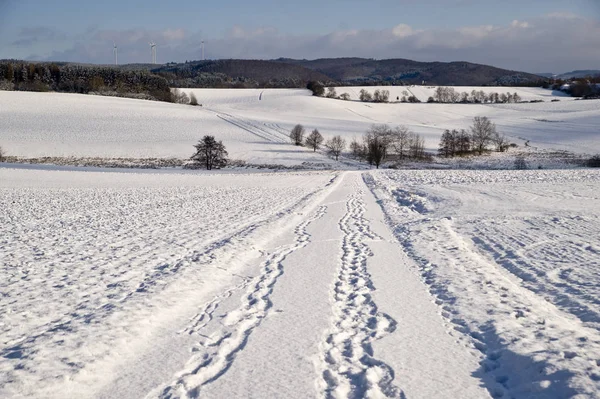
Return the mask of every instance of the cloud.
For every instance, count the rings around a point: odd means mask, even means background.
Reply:
[[[112,56],[112,41],[120,45],[120,59],[124,62],[149,62],[148,40],[159,40],[158,54],[159,62],[192,60],[200,58],[200,40],[206,40],[206,54],[208,58],[236,58],[269,59],[282,57],[299,58],[361,57],[370,58],[405,58],[426,61],[467,61],[492,65],[509,69],[536,72],[561,72],[569,70],[591,68],[600,64],[600,53],[594,50],[600,48],[600,23],[596,20],[568,13],[558,14],[554,13],[525,21],[515,20],[505,25],[466,26],[452,29],[417,29],[405,23],[400,23],[387,29],[375,30],[344,29],[321,35],[294,35],[281,32],[271,27],[259,27],[253,28],[234,26],[220,38],[209,38],[177,28],[160,31],[134,30],[112,31],[93,31],[86,33],[91,39],[74,44],[69,50],[46,55],[49,59],[82,62],[110,63]]]
[[[30,46],[37,43],[44,42],[52,42],[61,41],[67,39],[67,35],[65,33],[53,28],[40,26],[38,27],[30,27],[22,28],[18,35],[17,39],[10,44],[16,46]]]

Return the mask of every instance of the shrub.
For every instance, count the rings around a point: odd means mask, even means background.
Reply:
[[[305,130],[303,126],[301,124],[297,124],[291,131],[289,136],[292,143],[293,144],[297,146],[302,146],[304,139]]]
[[[192,92],[189,97],[189,104],[193,106],[198,106],[199,104],[197,99],[194,93]]]
[[[0,149],[0,162],[3,162],[5,158],[5,154],[1,146]]]
[[[515,169],[520,170],[524,170],[528,169],[528,166],[526,161],[524,157],[520,156],[515,158],[514,165]]]

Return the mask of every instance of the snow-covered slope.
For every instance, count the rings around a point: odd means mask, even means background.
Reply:
[[[322,398],[597,398],[600,394],[600,305],[598,297],[600,255],[600,170],[540,171],[402,171],[282,173],[120,173],[0,168],[0,359],[0,397],[14,398],[245,398],[249,397]]]
[[[324,154],[289,145],[288,131],[299,122],[309,131],[316,128],[327,138],[339,134],[349,140],[362,135],[373,124],[405,125],[423,136],[429,149],[436,150],[443,129],[468,129],[474,116],[489,116],[512,141],[519,143],[529,140],[532,146],[586,153],[599,152],[600,101],[574,101],[562,97],[560,102],[549,102],[552,92],[541,89],[511,88],[525,99],[543,98],[546,102],[534,104],[479,105],[467,104],[372,104],[312,97],[307,90],[270,89],[266,90],[240,89],[192,89],[203,107],[197,107],[118,98],[48,93],[0,92],[0,144],[8,154],[26,157],[53,156],[148,158],[157,157],[188,158],[193,152],[193,146],[202,135],[211,134],[224,142],[232,158],[259,164],[263,163],[293,165],[305,162],[332,163]],[[409,90],[434,90],[429,88],[413,87]],[[404,90],[408,88],[398,87],[389,90]],[[482,88],[490,92],[496,88]],[[423,92],[418,95],[426,97],[428,93]],[[356,92],[360,88],[347,88]]]

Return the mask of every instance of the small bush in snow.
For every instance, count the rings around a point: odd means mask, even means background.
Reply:
[[[514,165],[515,169],[520,170],[524,170],[528,169],[528,166],[526,160],[521,156],[522,157],[517,157],[514,162]]]

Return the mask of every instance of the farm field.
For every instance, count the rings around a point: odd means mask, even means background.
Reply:
[[[597,127],[600,123],[600,100],[577,101],[548,90],[531,88],[500,88],[479,88],[488,92],[508,89],[518,92],[524,100],[542,99],[544,103],[502,104],[376,104],[311,97],[308,90],[276,89],[190,89],[185,92],[194,92],[203,107],[197,107],[109,97],[48,93],[0,92],[0,141],[7,154],[22,157],[54,157],[189,158],[193,152],[192,146],[205,134],[211,134],[223,141],[232,159],[245,161],[251,164],[291,165],[316,164],[334,168],[341,167],[323,153],[290,146],[288,134],[294,124],[303,124],[309,132],[316,128],[327,138],[339,134],[348,141],[363,134],[374,124],[404,125],[423,136],[428,151],[436,151],[442,132],[446,129],[468,129],[474,116],[488,116],[511,141],[521,145],[528,141],[532,148],[591,154],[600,152]],[[412,86],[408,87],[380,87],[391,90],[391,99],[408,89],[423,101],[433,92],[433,88]],[[347,92],[356,97],[360,87],[337,88],[337,93]],[[458,91],[477,89],[456,87]]]
[[[598,302],[600,255],[600,173],[592,170],[534,171],[369,171],[248,173],[112,172],[12,169],[4,166],[0,170],[0,269],[0,396],[61,398],[180,397],[381,397],[404,398],[459,397],[463,398],[520,397],[534,398],[593,397],[600,396],[600,306]]]

